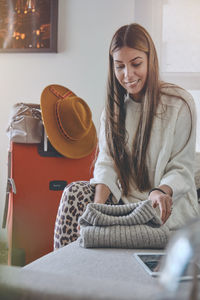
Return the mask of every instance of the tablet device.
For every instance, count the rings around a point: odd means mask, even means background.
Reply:
[[[161,272],[161,269],[162,261],[164,258],[166,254],[164,253],[134,253],[134,257],[135,256],[137,260],[148,273],[152,276],[160,276]],[[180,278],[180,280],[189,280],[193,279],[194,267],[193,263],[189,263],[183,274]],[[197,268],[197,277],[200,278],[200,269],[198,265]]]

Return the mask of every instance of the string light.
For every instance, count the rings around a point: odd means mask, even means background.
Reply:
[[[27,18],[27,15],[32,14],[36,12],[36,0],[17,0],[16,2],[15,11],[16,15],[17,13],[17,21],[19,17],[20,22],[19,23],[21,24],[20,28],[24,28],[26,26],[23,26],[23,16]],[[25,40],[27,37],[27,35],[23,32],[14,31],[12,35],[13,38],[18,41],[19,40]],[[36,29],[38,30],[33,30],[32,34],[35,34],[36,37],[39,37],[41,32],[40,33],[40,29]],[[40,43],[38,40],[36,43],[36,47],[39,48],[41,47]],[[29,47],[32,47],[31,43],[30,45],[29,43]],[[18,21],[17,22],[18,24]]]

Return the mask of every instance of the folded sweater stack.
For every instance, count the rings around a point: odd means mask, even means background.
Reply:
[[[157,215],[155,210],[152,206],[150,200],[122,205],[111,205],[90,203],[79,220],[80,228],[80,233],[79,242],[80,246],[87,248],[105,247],[116,248],[149,248],[160,249],[165,247],[169,238],[169,230],[167,226],[162,224],[161,218]]]

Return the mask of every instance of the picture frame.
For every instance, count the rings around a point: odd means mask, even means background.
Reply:
[[[0,0],[0,53],[28,53],[57,52],[57,41],[58,19],[58,0]]]

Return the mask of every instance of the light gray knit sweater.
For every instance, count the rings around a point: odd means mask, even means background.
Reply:
[[[80,228],[80,233],[79,242],[80,246],[87,248],[105,247],[118,248],[155,248],[159,249],[165,247],[168,241],[169,235],[169,230],[167,226],[162,224],[160,217],[158,217],[155,210],[152,206],[150,200],[122,205],[111,205],[91,203],[87,206],[86,210],[80,218],[79,220]]]

